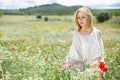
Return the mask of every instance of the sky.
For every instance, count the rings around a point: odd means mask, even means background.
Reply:
[[[63,5],[68,6],[81,5],[91,7],[97,7],[95,6],[99,7],[108,6],[113,4],[120,3],[120,0],[0,0],[0,9],[16,9],[25,8],[37,6],[47,4],[57,3]]]

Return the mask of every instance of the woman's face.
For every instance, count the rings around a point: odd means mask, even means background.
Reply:
[[[82,12],[78,12],[77,16],[77,20],[80,26],[83,27],[87,27],[87,22],[88,24],[87,20],[88,22],[88,16]]]

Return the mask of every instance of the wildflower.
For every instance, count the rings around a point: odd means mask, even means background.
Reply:
[[[14,49],[16,48],[11,48],[12,51],[16,50]]]
[[[43,59],[46,61],[48,61],[50,59],[47,57]]]
[[[107,72],[108,68],[104,67],[103,69],[102,67],[102,71]]]
[[[108,39],[112,42],[113,40],[113,38]]]
[[[99,66],[100,68],[104,68],[105,65],[104,62],[100,62]]]
[[[104,72],[107,72],[108,68],[106,67],[104,62],[100,62],[99,64],[99,68]]]

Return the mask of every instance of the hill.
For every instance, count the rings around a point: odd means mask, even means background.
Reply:
[[[2,14],[13,15],[73,15],[73,14],[77,9],[81,7],[80,5],[78,6],[66,6],[54,3],[55,4],[49,4],[37,6],[25,8],[18,9],[16,10],[11,10],[13,9],[9,10],[11,9],[7,10],[8,9],[0,10],[4,13]],[[95,15],[99,13],[101,11],[107,11],[111,13],[111,14],[116,16],[120,16],[120,9],[94,9],[96,8],[92,9],[92,13]]]
[[[36,15],[34,14],[48,15],[66,15],[73,14],[77,8],[78,10],[78,8],[82,6],[69,6],[71,7],[61,5],[59,4],[53,3],[55,4],[49,4],[38,6],[30,7],[25,9],[13,10],[3,10],[1,11],[5,14],[27,14],[32,15],[30,14]]]

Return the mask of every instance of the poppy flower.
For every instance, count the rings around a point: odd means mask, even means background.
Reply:
[[[50,59],[47,57],[43,59],[46,61],[48,61]]]
[[[11,48],[12,51],[16,50],[14,49],[16,48]]]
[[[99,67],[102,71],[107,72],[108,68],[106,67],[104,62],[100,62],[99,65]]]
[[[108,68],[104,67],[103,69],[102,67],[102,71],[107,72]]]
[[[105,67],[105,63],[104,62],[100,62],[99,65],[100,68],[104,68]]]

